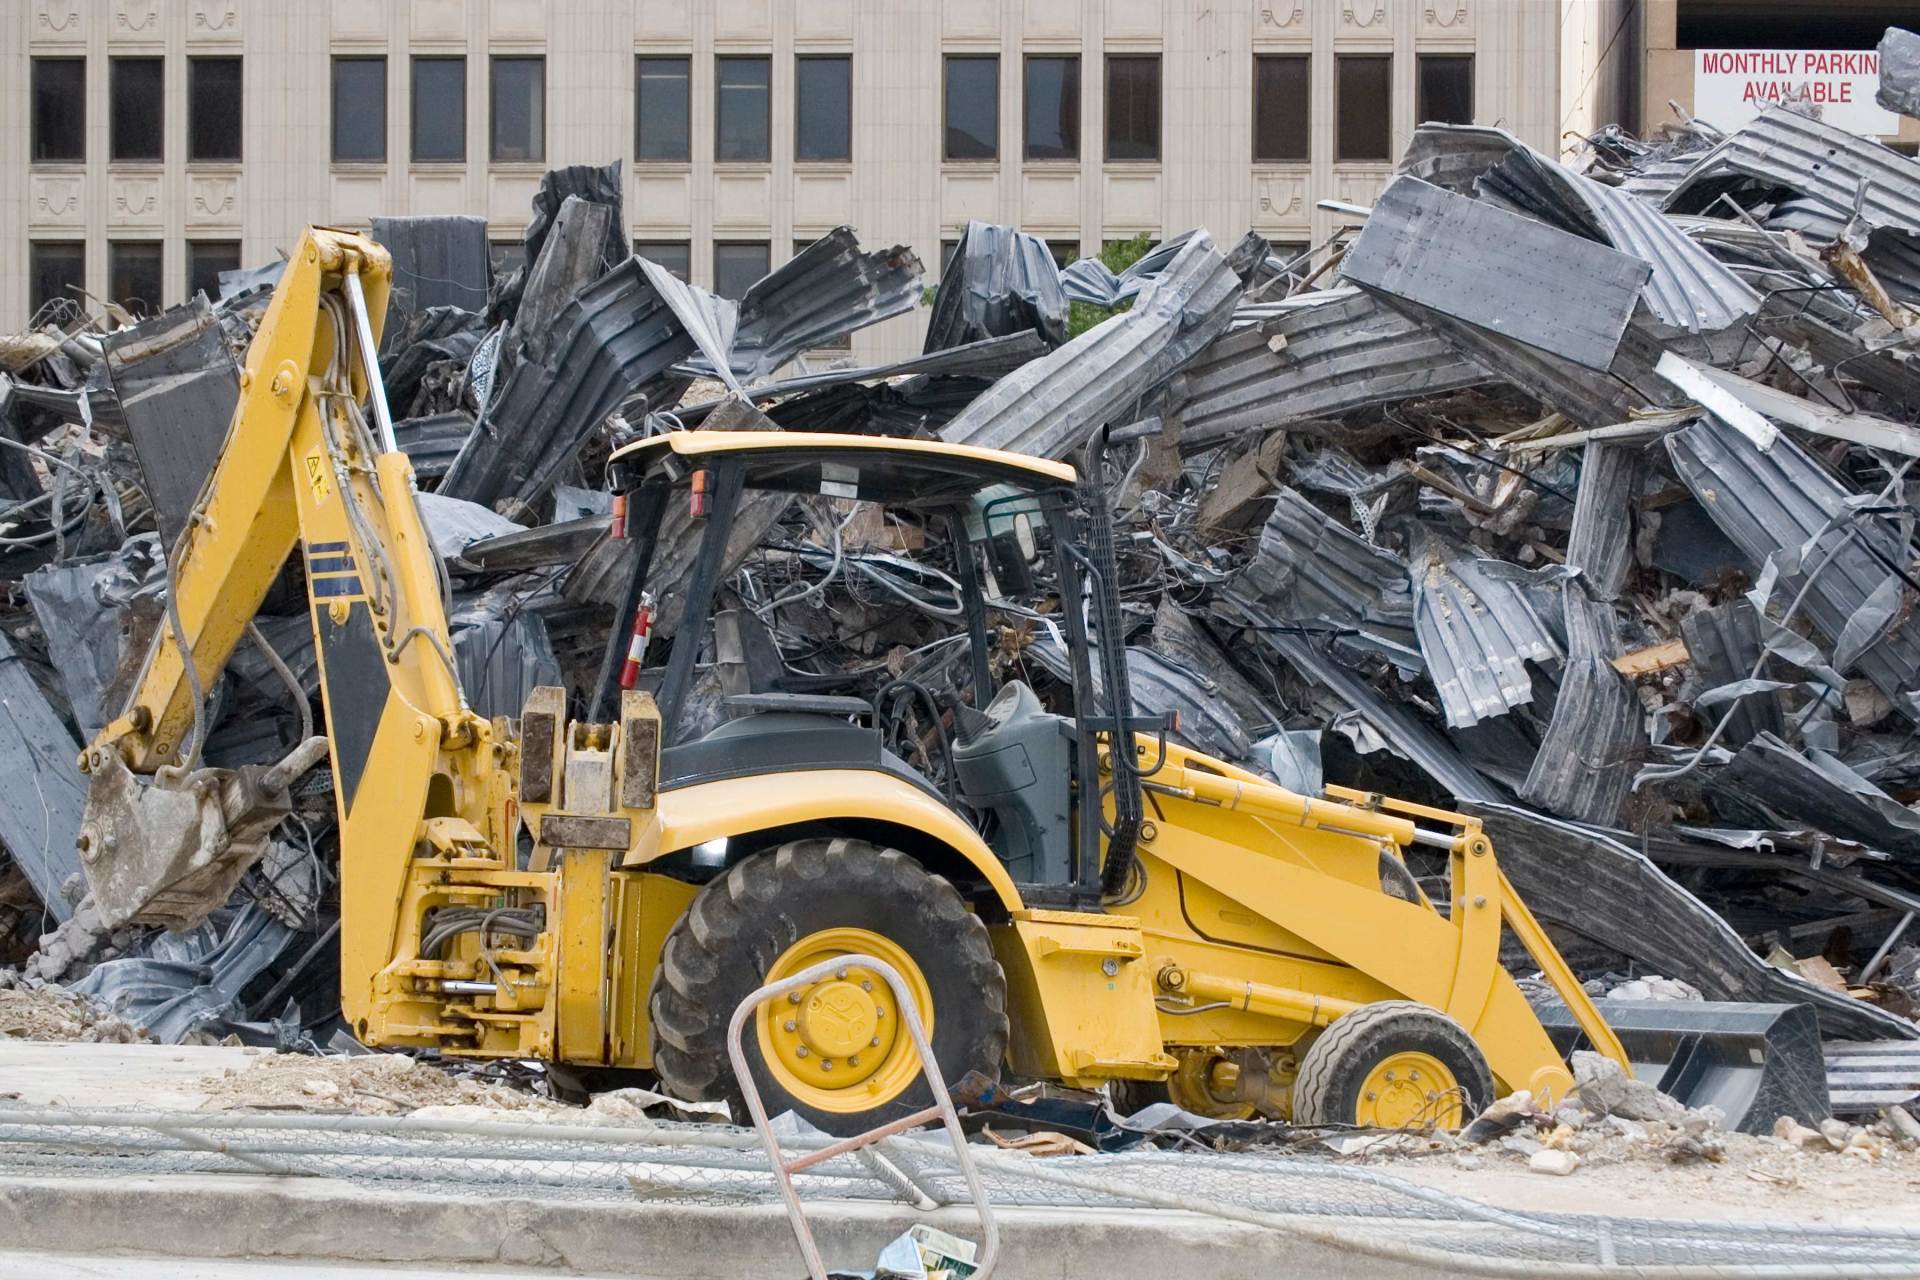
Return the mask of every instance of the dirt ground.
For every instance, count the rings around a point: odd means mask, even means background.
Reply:
[[[427,1107],[474,1106],[491,1112],[576,1111],[536,1095],[503,1085],[456,1075],[402,1054],[379,1053],[339,1057],[317,1057],[293,1054],[262,1055],[243,1067],[231,1068],[202,1080],[200,1088],[208,1097],[203,1110],[238,1109],[341,1112],[370,1115],[408,1114]]]
[[[58,987],[49,986],[30,990],[0,987],[0,1036],[39,1041],[72,1041],[92,1043],[134,1043],[147,1039],[139,1029],[119,1017],[101,1012],[85,999]]]

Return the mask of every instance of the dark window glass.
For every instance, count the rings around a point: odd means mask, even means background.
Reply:
[[[958,248],[960,242],[956,239],[942,239],[941,244],[940,255],[941,273],[943,277]]]
[[[188,61],[188,98],[189,161],[239,161],[242,157],[242,60],[237,57],[190,57]]]
[[[377,162],[386,160],[386,59],[382,56],[334,57],[332,68],[332,157],[335,162]]]
[[[1028,56],[1025,61],[1025,155],[1028,160],[1078,160],[1080,147],[1079,107],[1080,103],[1079,60],[1077,56]]]
[[[37,241],[30,244],[30,315],[36,314],[52,299],[65,299],[77,304],[80,300],[77,291],[85,286],[85,245],[79,241]]]
[[[466,58],[457,56],[447,57],[414,57],[411,64],[411,159],[417,162],[464,162],[466,158]]]
[[[684,282],[690,281],[691,259],[691,250],[689,241],[657,241],[635,240],[633,246],[635,254],[656,263]]]
[[[32,157],[33,162],[76,162],[85,160],[85,60],[81,58],[34,58],[31,65],[32,99],[31,115]]]
[[[1473,119],[1473,59],[1471,55],[1421,55],[1417,63],[1417,121],[1468,125]]]
[[[1106,159],[1113,161],[1157,161],[1160,157],[1161,131],[1161,94],[1160,61],[1159,56],[1109,55],[1106,60]]]
[[[505,240],[490,240],[489,245],[490,266],[495,277],[504,279],[520,268],[525,262],[525,250],[524,241],[520,239]]]
[[[690,159],[690,59],[686,57],[636,57],[636,113],[635,156],[641,161],[686,161]]]
[[[947,160],[992,160],[997,158],[999,119],[998,56],[954,56],[944,58],[944,155]]]
[[[796,157],[797,161],[847,161],[851,159],[851,59],[846,56],[804,56],[796,59]]]
[[[1391,57],[1369,56],[1338,56],[1337,115],[1337,161],[1377,161],[1390,159]]]
[[[153,315],[161,309],[163,247],[158,241],[109,242],[109,298],[137,315]]]
[[[766,161],[770,159],[770,59],[766,57],[718,57],[716,61],[716,161]]]
[[[1310,154],[1310,57],[1303,55],[1262,55],[1255,58],[1254,157],[1256,161],[1307,161]]]
[[[717,242],[714,247],[714,292],[720,296],[737,301],[742,298],[750,286],[769,273],[769,245],[765,242]]]
[[[544,58],[535,55],[491,58],[490,109],[490,155],[494,161],[544,161]]]
[[[114,161],[159,161],[163,159],[164,107],[163,59],[156,57],[118,57],[110,59],[110,158]]]
[[[197,293],[204,292],[210,301],[220,298],[220,272],[238,270],[240,265],[240,244],[236,241],[189,241],[187,245],[187,295],[190,300]]]
[[[1045,243],[1057,267],[1064,268],[1080,257],[1080,244],[1076,241],[1049,240]]]

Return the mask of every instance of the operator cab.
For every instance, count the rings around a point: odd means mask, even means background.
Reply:
[[[626,681],[655,695],[662,720],[661,790],[756,774],[851,768],[885,771],[937,797],[976,826],[1030,900],[1089,905],[1099,898],[1103,822],[1074,822],[1079,762],[1096,760],[1096,735],[1114,727],[1095,690],[1122,686],[1093,679],[1094,638],[1103,615],[1118,634],[1109,546],[1104,574],[1089,538],[1110,526],[1066,464],[926,440],[711,428],[652,437],[617,450],[613,460],[629,546],[625,595],[590,718],[602,719]],[[851,610],[882,638],[892,629],[903,638],[866,656],[834,652],[842,628],[821,610]],[[1061,682],[1021,656],[1036,635],[1065,650],[1071,679]],[[635,647],[634,623],[647,618],[654,632]]]

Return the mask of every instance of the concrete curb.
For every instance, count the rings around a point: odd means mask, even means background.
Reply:
[[[11,1249],[160,1256],[515,1267],[554,1273],[612,1273],[638,1280],[797,1280],[805,1271],[779,1206],[707,1206],[520,1199],[503,1183],[499,1198],[438,1196],[375,1190],[335,1181],[246,1175],[172,1175],[171,1177],[0,1179],[0,1237]],[[1244,1225],[1193,1215],[1146,1211],[1023,1209],[1001,1211],[1004,1280],[1161,1280],[1204,1275],[1213,1280],[1267,1280],[1278,1275],[1315,1275],[1317,1280],[1438,1275]],[[869,1268],[880,1247],[914,1221],[924,1221],[961,1234],[975,1234],[978,1221],[963,1209],[921,1215],[903,1207],[837,1201],[810,1208],[809,1217],[828,1263]],[[1391,1231],[1391,1224],[1371,1220],[1355,1230]]]

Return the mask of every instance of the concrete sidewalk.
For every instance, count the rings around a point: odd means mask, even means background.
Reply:
[[[437,1267],[505,1268],[515,1274],[619,1275],[630,1280],[797,1280],[805,1271],[780,1207],[536,1201],[515,1198],[510,1183],[495,1198],[430,1196],[370,1189],[328,1180],[244,1175],[179,1175],[162,1177],[0,1179],[0,1239],[12,1250],[91,1255],[101,1260],[216,1259]],[[1446,1276],[1232,1222],[1177,1213],[1067,1209],[1000,1211],[1004,1261],[996,1273],[1007,1280],[1162,1280],[1203,1275],[1215,1280],[1270,1280],[1274,1276],[1312,1274],[1320,1280]],[[809,1217],[828,1264],[869,1269],[882,1244],[920,1220],[962,1235],[977,1236],[978,1220],[962,1209],[920,1215],[904,1207],[833,1201],[809,1207]],[[1393,1223],[1354,1223],[1357,1232],[1391,1238]]]

